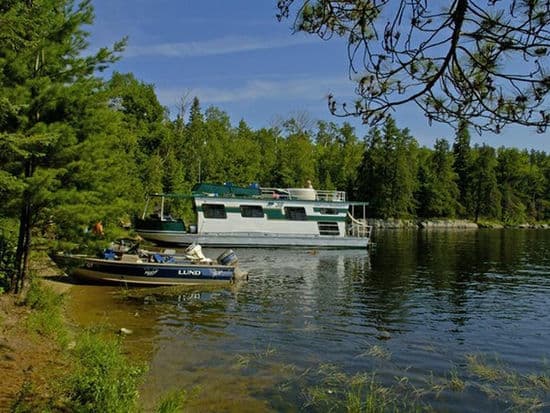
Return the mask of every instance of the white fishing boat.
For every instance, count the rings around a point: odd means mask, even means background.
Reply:
[[[240,187],[229,184],[220,185],[203,183],[196,185],[190,195],[174,194],[150,194],[142,217],[137,219],[135,223],[136,230],[141,237],[157,244],[176,245],[186,245],[196,243],[209,247],[263,247],[272,248],[276,247],[329,248],[366,248],[370,242],[371,229],[366,220],[366,202],[348,202],[345,192],[333,190],[317,190],[311,187],[299,188],[261,188],[255,184],[249,187]],[[197,220],[188,226],[182,219],[172,217],[168,212],[170,200],[188,199],[192,201]]]

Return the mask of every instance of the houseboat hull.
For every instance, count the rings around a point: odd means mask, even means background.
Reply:
[[[233,248],[231,247],[252,248],[306,248],[341,249],[363,249],[368,248],[369,238],[365,237],[361,238],[355,237],[283,234],[269,233],[217,233],[201,234],[181,232],[159,231],[152,231],[138,230],[138,233],[145,239],[159,245],[169,245],[186,246],[193,243],[197,243],[203,246],[208,247]]]

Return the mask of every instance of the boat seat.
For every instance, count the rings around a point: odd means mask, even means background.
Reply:
[[[138,255],[130,254],[123,254],[121,257],[121,261],[126,262],[134,262],[141,263],[142,261]]]
[[[150,258],[150,259],[152,262],[161,263],[175,263],[175,258],[171,256],[163,255],[154,253]]]

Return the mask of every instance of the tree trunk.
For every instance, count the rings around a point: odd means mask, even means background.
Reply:
[[[26,190],[23,196],[23,204],[21,208],[18,242],[16,254],[15,273],[15,280],[11,279],[10,282],[10,286],[14,291],[15,294],[20,293],[23,289],[28,270],[29,262],[29,255],[31,242],[31,196]],[[27,160],[25,167],[25,177],[28,178],[33,175],[32,164],[31,160]]]

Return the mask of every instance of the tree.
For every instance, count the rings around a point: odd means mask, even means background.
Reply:
[[[545,177],[534,156],[530,155],[526,150],[521,151],[515,148],[502,148],[498,148],[497,155],[498,162],[497,169],[497,178],[502,196],[502,219],[505,223],[514,224],[519,224],[538,219],[542,219],[543,215],[541,208],[544,202]]]
[[[454,159],[447,140],[439,139],[435,143],[434,150],[425,154],[424,158],[419,164],[419,184],[420,186],[418,196],[419,200],[418,215],[425,217],[455,217],[458,207],[458,197],[459,191],[456,183],[457,175],[453,168]]]
[[[495,154],[495,149],[486,145],[475,148],[474,152],[472,172],[472,188],[473,212],[475,223],[482,217],[496,219],[501,219],[501,202],[502,196],[498,187],[496,174],[497,160]]]
[[[227,113],[218,108],[211,106],[205,112],[205,132],[202,151],[199,155],[201,160],[201,175],[202,181],[220,182],[224,182],[228,180],[226,168],[232,155],[231,151],[232,147],[232,134],[230,118]]]
[[[400,130],[397,127],[393,118],[389,117],[384,124],[382,129],[376,128],[370,131],[366,141],[366,149],[364,153],[362,162],[359,168],[358,178],[359,198],[368,200],[370,205],[369,209],[374,216],[382,218],[407,218],[414,215],[416,207],[414,197],[417,185],[417,143],[410,135],[408,129]]]
[[[550,122],[548,107],[548,95],[550,91],[550,73],[547,68],[550,54],[550,5],[548,1],[526,0],[454,0],[446,7],[435,1],[417,0],[354,0],[346,1],[324,0],[277,0],[279,20],[290,17],[293,5],[297,8],[293,25],[293,30],[314,34],[325,40],[337,37],[347,39],[350,78],[357,82],[356,91],[358,98],[352,105],[338,105],[334,97],[329,95],[329,108],[332,113],[341,116],[357,115],[366,123],[376,124],[395,108],[412,101],[423,110],[429,121],[444,122],[456,128],[459,119],[467,120],[478,131],[500,132],[505,125],[517,124],[535,128],[540,132],[545,131]]]
[[[135,78],[133,74],[123,74],[115,72],[108,83],[111,109],[121,112],[129,134],[135,138],[132,152],[136,162],[140,167],[140,172],[148,192],[161,192],[168,188],[178,187],[179,183],[174,181],[181,178],[181,174],[172,161],[180,155],[179,148],[175,143],[175,135],[170,127],[166,110],[159,102],[154,90],[153,85],[142,82]]]
[[[320,187],[324,189],[335,189],[346,191],[349,196],[353,196],[356,190],[355,186],[358,168],[361,162],[364,146],[357,138],[353,127],[346,122],[340,127],[333,123],[328,123],[319,121],[316,136],[317,164],[317,174],[319,181]]]
[[[186,126],[184,149],[184,158],[187,162],[186,175],[186,180],[194,184],[203,181],[202,168],[202,160],[204,153],[206,142],[206,130],[204,117],[201,111],[199,98],[194,97],[190,110],[189,120]]]
[[[528,191],[527,182],[530,166],[527,152],[521,152],[517,149],[513,148],[499,148],[497,152],[497,178],[502,196],[502,219],[505,223],[512,224],[523,223],[527,221],[527,205],[529,202],[529,196],[524,192]]]
[[[458,199],[460,206],[459,211],[461,215],[466,216],[472,214],[471,199],[471,181],[472,155],[470,145],[470,136],[468,128],[468,124],[465,120],[460,120],[453,147],[454,159],[454,169],[458,176],[457,183],[459,192]]]
[[[536,220],[548,220],[550,217],[550,157],[544,151],[531,151],[530,156],[530,162],[533,169],[533,173],[536,177],[536,184],[531,187],[533,192],[534,215]]]
[[[107,103],[98,101],[98,95],[104,84],[94,77],[94,73],[117,59],[116,52],[121,51],[125,43],[116,43],[112,51],[103,47],[95,55],[81,56],[81,52],[87,47],[86,38],[88,34],[81,27],[93,22],[93,10],[89,1],[82,2],[76,8],[70,0],[38,0],[31,2],[4,2],[0,8],[0,103],[2,110],[0,125],[0,136],[2,180],[6,180],[6,175],[10,175],[19,181],[20,190],[14,198],[14,204],[19,210],[19,231],[15,261],[15,270],[11,285],[15,292],[20,292],[27,276],[32,230],[40,217],[40,212],[55,202],[53,190],[61,184],[68,163],[79,156],[77,145],[87,138],[79,129],[81,119],[86,118],[87,112]]]
[[[278,170],[276,178],[281,186],[288,187],[305,187],[308,179],[316,186],[318,182],[315,169],[316,159],[315,147],[311,139],[312,133],[302,121],[300,118],[291,118],[283,123],[284,132],[287,136],[279,142],[279,157],[275,166]]]
[[[280,131],[275,128],[267,129],[263,128],[255,132],[254,139],[259,146],[260,150],[259,157],[262,167],[259,172],[259,176],[256,178],[261,185],[268,187],[282,186],[282,178],[279,166],[281,155],[281,148],[284,142],[284,141],[280,136]]]
[[[262,169],[269,165],[264,165],[264,160],[261,155],[261,148],[259,143],[255,138],[255,134],[246,123],[244,120],[241,120],[237,128],[233,132],[233,136],[230,142],[225,149],[226,159],[226,179],[236,183],[247,185],[258,181],[260,177]]]

